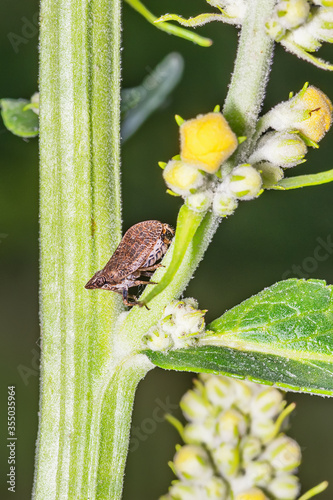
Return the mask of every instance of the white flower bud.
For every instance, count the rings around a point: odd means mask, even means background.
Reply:
[[[233,404],[234,400],[234,394],[232,380],[226,377],[222,377],[211,375],[208,379],[205,384],[205,392],[209,401],[216,407],[223,409],[228,408]]]
[[[168,334],[164,332],[160,329],[156,327],[152,327],[148,332],[144,338],[145,347],[154,351],[161,351],[168,350],[172,345],[172,338]]]
[[[260,192],[262,185],[262,181],[260,175],[255,168],[248,164],[243,164],[234,168],[227,178],[229,182],[228,187],[230,191],[236,198],[244,200],[249,200],[254,198],[258,196]]]
[[[192,190],[196,190],[203,185],[205,179],[203,175],[199,170],[200,166],[197,167],[193,165],[188,164],[182,161],[170,160],[167,165],[163,171],[163,177],[168,187],[173,191],[178,194],[182,196],[186,196],[190,195]]]
[[[205,491],[208,500],[227,500],[228,496],[228,488],[226,484],[222,479],[216,477],[212,477],[206,484],[205,487]]]
[[[270,464],[266,461],[255,461],[247,464],[245,472],[245,478],[251,482],[253,486],[267,487],[268,484],[270,484],[273,474],[273,470]]]
[[[234,403],[241,411],[245,413],[249,413],[250,406],[253,395],[252,387],[245,381],[237,380],[232,380],[232,383],[234,391]]]
[[[214,7],[224,10],[228,16],[235,19],[239,22],[245,18],[246,12],[248,7],[247,0],[207,0],[208,3]]]
[[[204,420],[211,415],[212,408],[210,404],[203,397],[193,390],[190,390],[185,393],[180,402],[180,406],[184,414],[185,418],[189,421],[196,422],[200,422]]]
[[[295,500],[298,496],[300,490],[300,486],[298,478],[296,476],[288,474],[280,474],[269,483],[268,487],[268,491],[276,498],[280,500]]]
[[[226,217],[233,214],[236,209],[238,205],[238,201],[235,198],[227,189],[219,188],[216,192],[214,196],[213,203],[213,211],[215,215],[222,217]],[[221,187],[222,187],[224,183],[221,183]]]
[[[256,395],[253,399],[251,403],[251,413],[254,418],[272,418],[276,416],[282,409],[284,405],[283,401],[283,397],[282,393],[278,390],[274,388],[266,388]]]
[[[273,439],[276,433],[276,429],[275,422],[271,419],[263,418],[254,418],[251,422],[251,431],[252,435],[260,439],[264,443],[266,443]]]
[[[312,34],[311,25],[311,21],[303,25],[292,31],[288,34],[287,38],[301,47],[305,50],[311,52],[315,51],[321,47],[321,44],[316,37]]]
[[[284,132],[270,132],[265,134],[258,144],[258,147],[251,156],[249,160],[252,163],[258,163],[262,161],[267,161],[277,166],[281,166],[284,168],[290,168],[302,162],[307,151],[307,148],[303,140],[296,134]]]
[[[286,29],[284,28],[276,17],[273,17],[267,21],[265,26],[266,28],[267,34],[274,40],[278,42],[279,41],[283,38],[286,32]]]
[[[192,210],[198,212],[204,212],[208,210],[212,202],[213,195],[212,191],[207,190],[205,191],[197,192],[197,193],[190,195],[186,198],[186,205]]]
[[[216,443],[216,422],[215,418],[208,418],[203,422],[199,422],[189,423],[184,427],[183,436],[185,442],[191,444],[198,444],[202,443],[209,447],[213,447]]]
[[[170,487],[169,492],[169,498],[172,500],[204,500],[203,494],[204,494],[203,488],[197,485],[192,485],[185,483],[180,482],[182,481],[177,481]]]
[[[162,319],[158,322],[158,327],[164,332],[171,335],[175,348],[180,348],[190,344],[194,341],[193,339],[204,332],[205,326],[204,316],[206,311],[204,310],[197,309],[197,303],[191,299],[192,300],[177,301],[172,302],[165,308]]]
[[[173,463],[175,471],[181,479],[190,481],[197,484],[205,484],[213,475],[213,470],[210,464],[208,455],[202,447],[193,445],[185,445],[179,449],[175,455]]]
[[[265,495],[263,491],[258,488],[251,488],[235,496],[235,500],[269,500],[267,496]]]
[[[310,10],[310,6],[308,0],[283,0],[278,3],[276,10],[276,14],[278,18],[279,22],[285,29],[289,30],[297,27],[305,22],[309,14]]]
[[[240,445],[242,460],[244,464],[246,464],[259,456],[262,450],[262,447],[260,439],[250,435],[247,435],[242,438]]]
[[[261,175],[262,180],[263,184],[263,188],[269,188],[276,185],[284,176],[283,170],[279,167],[268,162],[262,162],[254,165],[254,167],[258,170]]]
[[[239,452],[238,448],[234,446],[234,444],[227,443],[223,443],[216,448],[217,449],[212,450],[213,459],[217,468],[222,475],[222,476],[231,477],[235,476],[238,472],[240,464],[240,459]]]
[[[219,416],[217,421],[217,425],[218,433],[223,442],[228,443],[237,443],[238,439],[246,433],[247,427],[247,423],[245,417],[241,413],[234,409],[230,409],[222,412]]]
[[[279,471],[287,472],[292,471],[300,465],[301,461],[301,451],[298,443],[294,440],[284,435],[281,435],[270,443],[261,457],[269,461],[274,468]]]

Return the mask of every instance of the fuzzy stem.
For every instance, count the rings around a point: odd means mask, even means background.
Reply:
[[[40,199],[42,355],[41,366],[42,373],[39,429],[34,490],[34,499],[96,498],[87,494],[96,480],[99,464],[92,461],[98,453],[100,430],[98,425],[94,434],[90,432],[94,422],[99,422],[104,394],[101,390],[101,375],[107,366],[114,363],[111,335],[115,321],[122,309],[121,299],[116,294],[104,293],[94,294],[83,288],[89,277],[106,262],[119,243],[121,232],[119,169],[120,34],[120,0],[41,0],[40,109]]]

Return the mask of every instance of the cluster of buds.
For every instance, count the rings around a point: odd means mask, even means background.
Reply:
[[[217,107],[214,112],[198,116],[194,119],[185,121],[177,116],[177,121],[180,126],[180,140],[181,150],[179,155],[166,164],[160,162],[160,166],[164,169],[163,176],[171,194],[179,195],[184,197],[188,206],[195,211],[206,211],[211,207],[216,215],[224,217],[233,213],[238,204],[239,199],[248,200],[256,197],[260,193],[262,184],[261,177],[257,170],[248,164],[239,165],[221,179],[223,165],[238,148],[238,139]]]
[[[292,51],[299,55],[300,51],[309,52],[313,52],[319,49],[323,42],[332,42],[333,38],[333,0],[278,0],[273,17],[267,21],[266,26],[269,35],[275,40],[283,43],[287,49]],[[314,56],[312,62],[317,62]],[[321,63],[317,59],[318,65]]]
[[[283,169],[292,167],[304,162],[304,158],[307,152],[307,146],[318,147],[319,142],[330,128],[332,121],[332,104],[326,95],[318,89],[306,84],[299,93],[288,100],[277,105],[262,118],[259,126],[261,135],[266,129],[273,129],[273,131],[267,132],[257,142],[256,147],[249,160],[261,173],[263,181],[263,187],[268,188],[274,185],[283,178]]]
[[[306,84],[300,92],[285,102],[280,103],[259,120],[253,150],[249,154],[247,163],[238,164],[234,168],[230,168],[232,160],[231,156],[236,150],[241,138],[237,138],[226,120],[220,112],[218,106],[213,112],[185,121],[177,116],[177,121],[180,126],[180,154],[167,163],[160,163],[169,193],[184,197],[187,205],[194,211],[203,212],[212,209],[216,216],[225,217],[231,215],[237,207],[240,199],[246,201],[256,198],[262,193],[263,189],[275,186],[284,176],[284,169],[292,167],[304,162],[308,146],[318,147],[318,143],[329,129],[332,121],[332,104],[326,95],[318,89]]]
[[[159,499],[163,500],[295,500],[299,496],[300,486],[298,478],[295,473],[301,461],[301,453],[299,445],[281,430],[295,405],[286,406],[282,393],[277,389],[248,382],[231,379],[223,376],[201,375],[194,389],[187,392],[182,398],[180,406],[188,423],[184,426],[171,415],[168,419],[180,433],[185,445],[176,447],[176,453],[170,465],[178,480],[174,481],[167,494]],[[307,500],[326,487],[328,483],[323,483],[306,494]]]
[[[177,348],[188,347],[195,344],[196,340],[205,332],[205,323],[204,316],[207,311],[198,309],[198,304],[196,300],[192,298],[187,298],[179,301],[173,301],[164,309],[162,317],[148,332],[143,339],[144,347],[153,350],[162,351],[166,351],[172,348]]]

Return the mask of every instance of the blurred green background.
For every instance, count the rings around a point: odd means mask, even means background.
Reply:
[[[38,384],[37,367],[39,327],[38,318],[38,140],[24,141],[6,131],[0,123],[0,203],[1,323],[0,378],[1,382],[0,443],[0,498],[29,499],[31,494],[38,413]],[[141,220],[155,218],[174,225],[180,201],[167,195],[157,160],[167,160],[178,151],[178,129],[172,116],[177,113],[187,118],[206,112],[224,101],[236,52],[237,29],[226,25],[210,24],[199,31],[215,40],[212,48],[201,48],[183,40],[171,37],[150,25],[124,4],[123,57],[123,86],[130,87],[137,85],[165,55],[172,51],[179,51],[185,59],[185,71],[182,81],[169,100],[123,147],[122,170],[124,229]],[[333,184],[291,192],[267,192],[256,201],[241,204],[235,215],[222,223],[186,294],[197,298],[201,306],[208,309],[207,318],[211,320],[242,300],[279,280],[294,265],[300,266],[306,276],[326,279],[329,284],[333,282],[332,255],[309,273],[304,267],[307,257],[312,257],[318,238],[333,238]],[[133,445],[127,464],[124,499],[153,500],[166,491],[172,477],[166,461],[172,459],[175,444],[179,441],[175,431],[165,422],[154,423],[153,412],[159,403],[177,405],[182,394],[191,386],[193,375],[164,371],[156,369],[140,384],[135,405],[133,427],[144,436],[137,447]],[[0,97],[28,98],[36,91],[38,83],[38,37],[33,25],[38,9],[37,0],[1,0],[0,33],[0,60],[1,66]],[[299,470],[304,490],[325,479],[332,482],[328,490],[318,498],[325,500],[333,498],[333,400],[308,395],[288,394],[288,401],[297,401],[297,408],[292,418],[291,436],[298,440],[303,450],[303,464]],[[307,80],[333,97],[333,75],[313,67],[277,47],[264,109],[268,109],[288,96],[290,90],[298,91]],[[7,491],[6,482],[8,450],[6,446],[6,413],[7,385],[16,385],[17,421],[17,492],[13,494]],[[333,137],[331,132],[323,141],[319,151],[310,151],[307,164],[297,167],[299,174],[333,168]],[[147,5],[157,14],[176,12],[186,16],[198,14],[206,9],[205,1],[147,0]],[[25,41],[12,48],[10,33],[25,37]],[[321,50],[322,57],[333,60],[333,49],[328,46]]]

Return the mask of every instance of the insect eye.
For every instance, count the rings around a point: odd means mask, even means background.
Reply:
[[[98,277],[96,280],[96,284],[98,287],[102,287],[105,283],[106,281],[104,277]]]

